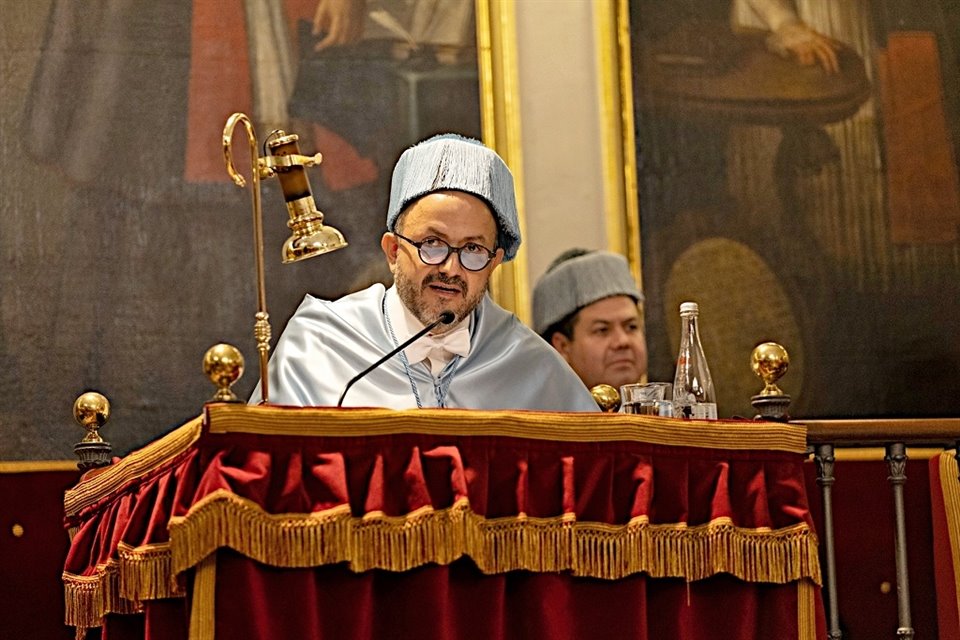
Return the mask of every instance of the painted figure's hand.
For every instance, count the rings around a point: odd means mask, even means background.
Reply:
[[[329,47],[353,44],[359,41],[363,34],[364,20],[366,9],[366,0],[318,0],[314,16],[312,34],[317,35],[324,34],[322,38],[313,48],[317,51],[321,51]]]
[[[767,41],[769,47],[775,52],[786,57],[794,57],[802,65],[807,66],[818,64],[828,73],[839,73],[839,63],[837,53],[840,47],[839,42],[815,31],[803,22],[793,22],[784,25],[771,34]]]

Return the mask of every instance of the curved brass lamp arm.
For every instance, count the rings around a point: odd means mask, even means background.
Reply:
[[[259,162],[256,136],[253,125],[249,117],[242,113],[234,113],[228,119],[223,130],[222,143],[227,172],[238,187],[245,187],[247,181],[234,167],[232,157],[232,140],[234,129],[238,123],[243,123],[250,145],[252,177],[252,198],[254,237],[258,298],[258,308],[255,318],[254,334],[258,349],[261,386],[261,404],[266,404],[269,398],[268,375],[268,356],[270,347],[271,331],[266,303],[263,246],[263,236]]]

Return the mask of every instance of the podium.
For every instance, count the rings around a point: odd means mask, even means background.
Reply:
[[[806,430],[802,425],[747,421],[700,422],[632,415],[477,411],[304,408],[208,404],[201,415],[76,486],[65,495],[66,521],[73,537],[63,576],[69,624],[82,630],[103,627],[108,638],[586,638],[825,638],[817,541],[804,484]]]

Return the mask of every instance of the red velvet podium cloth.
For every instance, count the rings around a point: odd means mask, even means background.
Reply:
[[[802,426],[746,421],[699,422],[627,415],[443,410],[323,409],[213,404],[202,415],[74,488],[65,497],[66,521],[74,536],[64,572],[68,623],[80,629],[105,626],[107,638],[468,638],[825,638],[816,537],[804,487],[805,430]]]

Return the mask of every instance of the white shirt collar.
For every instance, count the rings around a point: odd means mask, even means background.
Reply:
[[[470,332],[473,314],[471,313],[457,323],[454,328],[439,336],[428,334],[403,350],[410,364],[415,364],[428,359],[432,374],[436,377],[454,356],[466,357],[470,350]],[[394,285],[387,290],[385,300],[385,308],[390,320],[398,344],[403,343],[426,326],[403,304]]]

